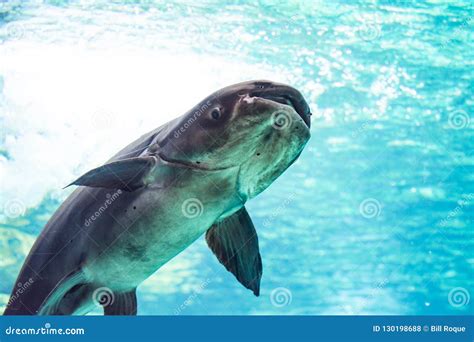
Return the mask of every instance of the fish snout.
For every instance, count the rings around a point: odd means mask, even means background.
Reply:
[[[311,122],[310,118],[312,114],[308,104],[300,92],[296,89],[288,85],[266,81],[256,81],[253,85],[253,89],[249,93],[249,97],[256,97],[286,105],[291,106],[302,119],[308,128],[310,128]]]

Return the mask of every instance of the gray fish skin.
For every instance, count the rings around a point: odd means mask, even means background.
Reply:
[[[129,182],[133,187],[99,187],[95,184],[76,188],[54,214],[37,239],[24,263],[16,283],[32,282],[31,286],[20,295],[13,293],[4,315],[66,314],[84,314],[94,308],[94,291],[104,286],[116,294],[133,293],[137,286],[217,223],[221,222],[243,208],[246,201],[260,194],[297,159],[310,137],[310,110],[302,95],[292,87],[268,81],[249,81],[224,88],[211,95],[185,114],[154,130],[129,145],[109,160],[107,165],[137,157],[149,159],[152,165],[144,176]],[[84,176],[72,184],[83,185],[91,180]],[[92,172],[92,177],[97,177],[97,172]]]

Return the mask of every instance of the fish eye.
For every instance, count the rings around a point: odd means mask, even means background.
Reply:
[[[221,117],[221,113],[219,109],[220,108],[214,108],[211,113],[211,117],[215,120],[217,120]]]

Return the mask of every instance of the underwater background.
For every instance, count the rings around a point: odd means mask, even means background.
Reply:
[[[50,216],[73,189],[61,189],[82,173],[100,164],[140,135],[187,111],[211,92],[232,83],[262,78],[291,84],[302,92],[312,108],[312,138],[298,161],[261,195],[246,204],[258,232],[264,270],[259,298],[244,288],[217,261],[202,237],[143,283],[138,289],[139,314],[221,315],[426,314],[472,314],[474,289],[474,113],[474,29],[472,1],[296,1],[271,0],[249,1],[0,1],[0,313],[6,304],[17,276],[30,247]]]

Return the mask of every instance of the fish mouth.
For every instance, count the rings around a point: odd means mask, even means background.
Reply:
[[[250,92],[249,96],[254,97],[258,97],[267,100],[275,102],[292,107],[299,115],[305,123],[308,128],[310,128],[311,122],[310,118],[312,114],[311,113],[309,106],[305,100],[300,92],[294,88],[286,85],[282,85],[273,83],[265,83],[261,84],[257,84],[257,89],[251,92]]]
[[[170,158],[166,156],[162,153],[158,153],[157,156],[163,161],[167,164],[169,164],[177,167],[196,170],[203,171],[223,171],[237,166],[218,167],[214,167],[198,162],[200,163],[195,163],[184,160],[177,159],[173,158]]]

